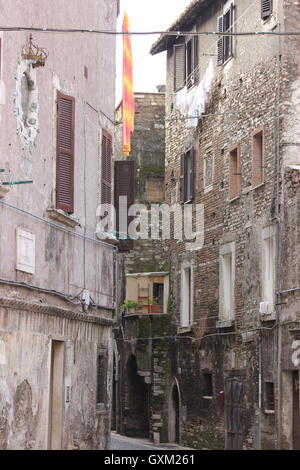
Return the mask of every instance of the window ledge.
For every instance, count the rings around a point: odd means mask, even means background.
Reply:
[[[107,233],[108,232],[101,232],[97,231],[99,232],[95,232],[95,235],[98,240],[101,240],[109,244],[112,244],[117,245],[121,242],[115,236],[115,235]]]
[[[80,226],[80,223],[78,219],[76,219],[69,215],[64,212],[64,211],[52,208],[48,208],[50,209],[47,209],[47,213],[48,217],[54,220],[64,224],[69,227],[74,228],[77,226]]]
[[[106,415],[108,414],[108,410],[104,404],[97,404],[96,407],[96,414],[99,415]]]
[[[0,184],[0,199],[5,197],[8,192],[10,191],[10,187],[8,186],[7,186]]]
[[[268,415],[275,415],[275,410],[264,410],[264,413]]]
[[[240,199],[240,195],[237,196],[231,199],[228,199],[228,202],[231,203],[232,203]]]
[[[192,326],[190,325],[191,326],[183,327],[181,326],[177,328],[177,333],[179,334],[183,334],[189,332],[193,331],[192,330]]]
[[[217,321],[217,325],[216,323],[217,328],[230,328],[234,326],[234,320],[221,320]]]
[[[213,189],[213,184],[210,185],[205,188],[204,189],[204,194],[206,194],[212,191]]]
[[[213,399],[213,397],[211,396],[203,396],[203,399],[212,401]]]
[[[247,188],[243,189],[242,194],[244,195],[250,193],[252,191],[254,191],[265,186],[265,182],[263,182],[255,186],[248,186]]]
[[[275,312],[271,312],[273,313],[261,314],[260,315],[261,321],[263,322],[272,321],[276,320],[276,316]]]

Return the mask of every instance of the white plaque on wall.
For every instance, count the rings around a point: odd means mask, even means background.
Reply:
[[[27,273],[34,274],[35,270],[35,234],[20,228],[17,228],[17,262],[16,269]]]

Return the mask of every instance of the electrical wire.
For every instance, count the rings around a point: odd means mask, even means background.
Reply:
[[[290,31],[286,32],[270,31],[257,31],[235,32],[204,31],[199,32],[183,31],[133,31],[125,32],[121,31],[92,29],[76,28],[71,29],[67,28],[30,27],[22,26],[13,26],[9,27],[5,26],[0,26],[0,31],[5,32],[26,32],[49,33],[55,33],[74,34],[78,33],[83,34],[91,34],[115,36],[138,36],[161,35],[165,37],[198,36],[222,36],[226,37],[237,36],[300,36],[300,31]]]

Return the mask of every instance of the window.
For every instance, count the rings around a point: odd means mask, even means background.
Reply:
[[[212,374],[210,373],[204,373],[203,376],[203,397],[209,399],[213,397],[213,385]]]
[[[112,138],[107,132],[103,130],[102,133],[102,141],[101,164],[101,204],[111,204],[112,178]]]
[[[265,382],[265,405],[264,407],[266,412],[271,411],[275,411],[275,396],[274,383],[272,382]]]
[[[192,326],[193,320],[193,273],[192,266],[191,262],[183,262],[182,266],[181,277],[181,316],[180,327],[186,328]]]
[[[198,69],[199,60],[198,55],[198,36],[188,37],[185,43],[179,44],[174,45],[174,90],[177,91],[184,87],[185,85],[189,88],[198,82],[199,78]]]
[[[218,50],[217,55],[218,61],[218,65],[224,64],[227,60],[233,56],[233,36],[219,36],[217,46]],[[225,32],[232,33],[234,30],[234,4],[232,1],[228,7],[228,4],[225,5],[223,15],[218,18],[218,24],[217,26],[218,32],[227,33]]]
[[[156,301],[160,308],[160,313],[164,312],[164,284],[162,283],[154,283],[153,286],[153,297],[155,301]]]
[[[208,152],[204,160],[204,188],[205,192],[209,192],[213,187],[213,167],[214,161],[212,152]]]
[[[107,349],[98,349],[97,354],[97,371],[96,394],[96,402],[97,408],[101,408],[107,405]]]
[[[220,249],[220,282],[219,309],[219,313],[220,323],[234,320],[235,314],[235,302],[234,298],[235,288],[235,243],[233,242],[223,245]]]
[[[276,230],[274,226],[269,226],[263,230],[263,239],[262,268],[262,302],[265,303],[264,310],[269,314],[273,313],[274,307],[275,278],[275,258],[276,248],[275,244],[276,240]]]
[[[58,92],[57,99],[57,149],[56,172],[56,208],[72,214],[74,211],[74,142],[75,120],[75,99]]]
[[[181,156],[181,201],[182,203],[189,202],[194,198],[194,189],[195,157],[195,152],[193,148]]]
[[[241,178],[240,161],[240,147],[235,145],[229,152],[229,198],[230,200],[234,199],[240,195],[240,182]]]
[[[264,181],[264,133],[262,128],[261,128],[253,132],[252,139],[252,186],[255,187],[261,185]]]
[[[273,0],[261,0],[261,16],[262,20],[265,20],[269,18],[272,14],[273,10]]]
[[[134,204],[135,194],[135,168],[134,161],[126,160],[116,161],[115,164],[114,189],[114,196],[116,212],[116,225],[117,237],[119,240],[119,252],[127,252],[133,249],[133,240],[128,238],[128,227],[132,220],[132,217],[127,217],[129,208]]]

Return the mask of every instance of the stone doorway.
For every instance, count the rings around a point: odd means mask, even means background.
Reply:
[[[131,355],[128,360],[127,365],[127,381],[126,379],[127,385],[125,393],[126,394],[125,405],[125,435],[132,437],[149,437],[150,428],[149,423],[149,386],[144,382],[144,378],[139,375],[137,361],[135,356]]]
[[[174,382],[171,388],[169,400],[169,443],[180,443],[180,397],[179,390],[177,382]]]

